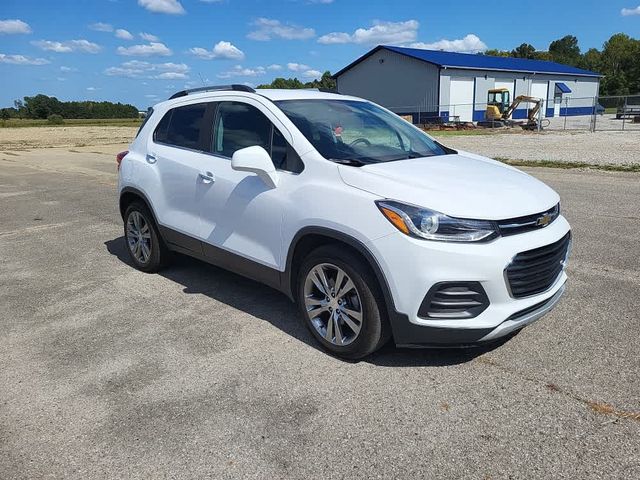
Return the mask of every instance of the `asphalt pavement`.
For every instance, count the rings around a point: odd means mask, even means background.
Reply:
[[[341,361],[322,352],[297,317],[294,306],[281,293],[217,268],[183,257],[159,275],[137,272],[127,260],[115,190],[115,146],[0,152],[0,478],[267,478],[524,478],[640,478],[640,174],[533,168],[526,170],[554,187],[561,194],[563,212],[573,226],[574,244],[566,296],[553,312],[496,348],[467,350],[399,350],[392,346],[359,363]]]

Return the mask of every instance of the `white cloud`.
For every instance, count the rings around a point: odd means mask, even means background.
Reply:
[[[158,42],[150,42],[149,44],[143,45],[134,45],[130,47],[118,47],[116,52],[120,55],[129,56],[169,56],[173,53],[165,44]]]
[[[61,66],[60,69],[60,71],[65,73],[72,72],[77,72],[77,68],[69,67],[65,66]]]
[[[321,36],[318,40],[319,43],[324,44],[343,44],[352,42],[352,37],[350,34],[343,32],[334,32]]]
[[[249,68],[243,67],[240,65],[236,65],[231,70],[221,73],[216,76],[219,78],[226,79],[234,77],[254,77],[264,75],[266,72],[266,68],[259,66],[260,67]]]
[[[157,42],[159,41],[159,37],[156,36],[148,33],[142,32],[139,35],[141,39],[142,39],[149,42]]]
[[[623,8],[621,11],[621,15],[624,16],[629,16],[640,15],[640,4],[638,7],[634,8]]]
[[[267,41],[275,38],[279,38],[289,40],[302,40],[311,38],[315,36],[315,30],[311,28],[306,28],[291,24],[284,24],[278,20],[261,17],[250,24],[256,29],[248,34],[247,38],[260,41]]]
[[[98,22],[89,25],[89,29],[96,31],[105,32],[112,32],[114,29],[112,25],[107,23]]]
[[[341,44],[350,43],[370,45],[379,44],[396,44],[415,41],[417,37],[417,31],[420,23],[414,19],[402,22],[390,22],[374,21],[372,27],[368,28],[359,28],[352,34],[344,32],[334,32],[321,36],[317,41],[322,44]]]
[[[7,55],[0,52],[0,63],[4,63],[18,65],[43,65],[48,64],[51,62],[43,58],[32,58],[27,56],[19,55]]]
[[[32,33],[31,27],[25,22],[18,19],[10,19],[6,20],[0,20],[0,34],[27,34]]]
[[[134,36],[128,31],[124,29],[117,29],[115,32],[115,37],[125,40],[133,40]]]
[[[178,72],[166,72],[160,74],[153,78],[162,79],[172,80],[177,79],[187,79],[188,77],[186,74]]]
[[[309,0],[309,3],[314,4],[330,4],[334,2],[334,0]]]
[[[187,79],[190,68],[188,65],[181,63],[174,63],[170,62],[164,63],[153,63],[137,60],[132,60],[122,63],[120,66],[107,68],[104,73],[109,76],[116,76],[132,78],[176,79]]]
[[[239,49],[229,42],[225,41],[219,41],[211,51],[200,47],[196,47],[189,49],[189,53],[193,54],[199,58],[207,60],[216,59],[222,59],[243,60],[245,56],[244,52]]]
[[[30,42],[35,46],[46,51],[52,51],[58,53],[63,53],[78,52],[96,54],[103,48],[94,43],[84,39],[80,39],[78,40],[72,40],[63,42],[46,40],[34,41]]]
[[[268,66],[267,65],[267,70],[276,71],[282,70],[283,67],[281,65],[277,64],[272,64]]]
[[[311,69],[303,72],[302,76],[306,78],[312,79],[316,79],[320,77],[322,74],[320,71]]]
[[[99,88],[90,86],[85,89],[88,91],[95,91],[99,90]]]
[[[287,68],[291,71],[296,72],[303,71],[311,69],[308,65],[296,63],[287,63]]]
[[[181,3],[177,0],[138,0],[138,4],[144,8],[152,12],[157,13],[161,13],[178,15],[186,13]]]
[[[452,40],[443,39],[433,43],[416,42],[408,45],[413,48],[432,50],[439,50],[464,53],[477,53],[487,50],[487,45],[477,36],[473,34],[469,34],[464,37],[465,38]]]

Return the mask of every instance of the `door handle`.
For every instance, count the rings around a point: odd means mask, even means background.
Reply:
[[[209,184],[215,182],[215,178],[213,174],[212,173],[207,171],[207,172],[198,174],[200,179],[201,179],[203,183]]]
[[[147,154],[146,157],[146,161],[150,164],[154,164],[158,161],[157,160],[156,156],[151,154]]]

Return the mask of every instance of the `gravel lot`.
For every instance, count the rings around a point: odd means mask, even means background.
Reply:
[[[320,351],[297,318],[293,305],[281,294],[227,272],[183,257],[160,275],[145,275],[128,265],[116,203],[114,155],[123,145],[0,152],[0,477],[4,479],[65,478],[367,478],[591,478],[640,479],[640,325],[638,302],[640,295],[640,175],[585,170],[527,169],[559,191],[575,236],[567,295],[553,312],[494,350],[441,351],[385,350],[360,363],[342,362]]]
[[[442,136],[441,139],[446,145],[494,158],[498,157],[514,160],[550,160],[560,162],[583,162],[593,164],[614,164],[619,165],[640,163],[640,132],[549,132],[537,133],[520,132],[516,133],[481,135]],[[437,138],[437,131],[433,134]]]

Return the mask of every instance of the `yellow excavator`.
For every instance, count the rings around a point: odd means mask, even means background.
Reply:
[[[538,129],[538,114],[542,103],[541,99],[533,97],[521,95],[516,97],[512,103],[510,103],[510,93],[508,89],[503,88],[489,89],[485,117],[484,122],[478,122],[478,126],[485,126],[494,127],[520,125],[523,129],[530,130],[534,130]],[[529,103],[535,105],[528,112],[528,117],[526,122],[515,122],[511,118],[515,110],[522,103]]]

